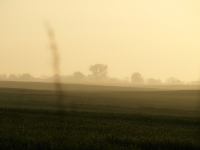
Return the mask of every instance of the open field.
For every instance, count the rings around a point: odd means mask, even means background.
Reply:
[[[67,83],[69,84],[63,83],[62,86],[64,91],[108,91],[162,91],[181,90],[200,90],[200,85],[145,85],[145,86],[129,84],[122,84],[96,83],[91,82],[85,83],[86,82],[75,83],[71,82],[73,83]],[[7,81],[0,81],[0,88],[11,88],[26,89],[45,90],[55,90],[54,83],[50,82],[27,82]]]
[[[169,86],[156,86],[148,87],[150,86],[138,87],[129,87],[94,85],[67,84],[63,84],[64,90],[63,94],[64,98],[63,108],[67,110],[94,111],[112,112],[145,113],[145,111],[148,115],[151,111],[154,114],[158,112],[158,114],[174,114],[193,115],[199,115],[199,105],[200,91],[197,86],[178,86],[170,87],[170,90],[168,90]],[[45,109],[57,109],[57,96],[54,90],[54,83],[42,83],[10,82],[0,82],[0,107],[28,108]],[[181,89],[188,89],[186,90],[179,90]]]
[[[183,115],[187,115],[194,114],[198,115],[198,100],[199,102],[198,95],[199,91],[190,91],[138,91],[134,92],[118,91],[110,91],[108,92],[104,91],[86,92],[74,91],[64,93],[64,100],[63,107],[67,110],[93,111],[120,112],[131,112],[138,111],[142,113],[148,112],[160,111],[157,113],[174,114],[182,114],[180,113],[182,110]],[[37,90],[17,89],[6,89],[0,88],[0,107],[28,108],[45,109],[57,109],[57,97],[54,91]]]
[[[36,83],[0,82],[0,149],[200,149],[200,121],[199,104],[200,92],[198,88],[193,86],[185,87],[161,87],[157,86],[145,87],[117,87],[89,85],[80,85],[68,84],[63,85],[64,89],[64,100],[63,107],[65,111],[60,112],[57,102],[57,96],[54,90],[54,84],[50,83]]]
[[[0,109],[0,149],[92,149],[157,149],[194,149],[199,150],[200,146],[199,139],[199,129],[200,121],[198,117],[171,116],[143,115],[116,113],[79,112],[70,111],[62,112],[42,110],[20,109]]]

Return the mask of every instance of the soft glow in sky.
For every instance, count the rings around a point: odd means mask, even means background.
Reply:
[[[61,61],[61,74],[66,75],[73,74],[76,70],[88,75],[89,73],[89,66],[98,63],[108,64],[109,71],[109,76],[119,78],[130,77],[133,72],[140,72],[146,78],[158,78],[163,81],[171,76],[186,81],[196,80],[200,79],[200,1],[196,0],[140,0],[109,0],[61,0],[57,1],[53,0],[0,0],[0,74],[6,73],[8,75],[12,73],[17,74],[29,73],[36,77],[43,75],[53,75],[52,62],[52,56],[49,47],[49,43],[46,31],[44,27],[44,22],[48,20],[54,30],[59,50]]]

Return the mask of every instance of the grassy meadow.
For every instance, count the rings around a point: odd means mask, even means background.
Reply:
[[[126,86],[90,85],[78,84],[63,84],[64,93],[63,91],[64,98],[63,107],[64,111],[59,110],[57,102],[57,96],[54,90],[54,84],[50,83],[7,82],[0,82],[0,149],[200,149],[200,115],[199,110],[200,92],[197,86],[142,86],[138,87]]]

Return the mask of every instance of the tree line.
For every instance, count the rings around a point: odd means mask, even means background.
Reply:
[[[172,84],[178,85],[182,84],[186,84],[184,82],[179,80],[179,79],[172,77],[168,78],[165,83],[161,82],[161,80],[152,78],[144,79],[140,73],[138,72],[134,72],[129,79],[128,77],[127,77],[122,80],[117,78],[108,77],[108,66],[104,64],[96,64],[89,66],[89,71],[92,73],[87,76],[83,74],[84,73],[78,71],[73,73],[73,75],[67,75],[69,76],[61,75],[57,75],[57,74],[50,77],[44,76],[43,76],[40,78],[36,78],[31,75],[27,73],[20,75],[11,74],[8,76],[5,74],[0,75],[0,80],[19,81],[53,81],[53,79],[58,77],[64,82],[92,82],[119,83],[128,83],[140,85],[148,84],[151,85]],[[200,80],[196,81],[193,81],[187,84],[200,84]]]

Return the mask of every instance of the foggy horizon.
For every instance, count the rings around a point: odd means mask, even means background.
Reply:
[[[154,1],[155,2],[146,0],[142,1],[84,1],[61,1],[57,2],[51,1],[28,1],[20,0],[16,2],[11,0],[5,1],[0,0],[0,40],[2,41],[0,47],[0,57],[1,61],[0,66],[0,74],[20,74],[29,73],[35,77],[41,77],[42,75],[53,76],[52,66],[53,64],[51,51],[49,51],[49,42],[44,25],[44,21],[49,20],[54,31],[60,59],[60,75],[73,75],[73,73],[79,71],[85,75],[90,75],[89,66],[98,63],[108,65],[108,77],[123,79],[127,77],[131,80],[131,75],[135,72],[139,72],[144,79],[154,78],[165,82],[167,78],[174,77],[184,82],[197,81],[200,79],[200,62],[199,58],[200,52],[200,45],[199,41],[200,37],[200,1]]]
[[[181,149],[200,150],[200,43],[200,0],[106,0],[0,0],[0,123],[0,150],[14,149],[18,150],[25,149],[29,150],[36,149],[72,149],[76,150],[87,149],[94,149],[98,150],[107,149],[139,149],[143,150],[152,149],[167,149],[174,150]]]

